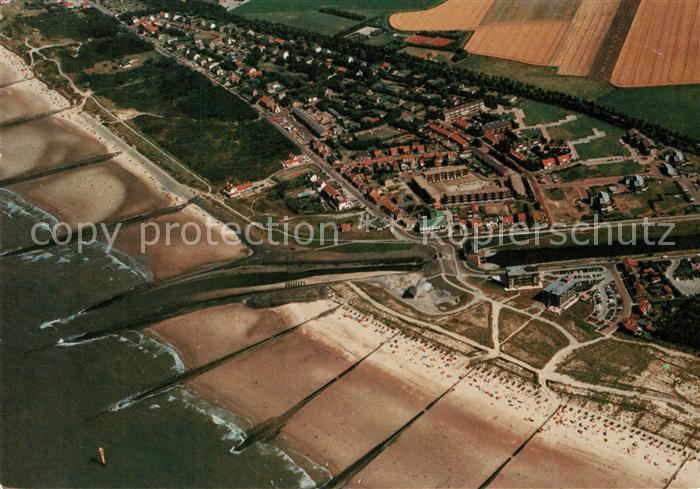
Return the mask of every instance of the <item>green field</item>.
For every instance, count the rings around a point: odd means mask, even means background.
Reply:
[[[516,105],[523,110],[525,114],[524,120],[527,125],[533,125],[537,124],[555,122],[564,118],[571,113],[559,107],[531,100],[523,100]]]
[[[469,54],[456,65],[470,70],[509,78],[544,89],[557,91],[598,102],[622,113],[658,124],[700,140],[700,125],[696,121],[700,120],[700,85],[692,85],[638,88],[617,88],[609,83],[584,77],[558,76],[556,68],[536,66],[505,60]]]
[[[616,137],[609,135],[603,138],[596,139],[588,143],[574,145],[577,151],[581,160],[609,157],[614,156],[629,156],[628,151],[618,143]]]
[[[700,139],[700,91],[700,85],[685,85],[683,86],[675,86],[623,89],[618,89],[600,99],[601,103],[614,109],[653,123],[659,124],[696,139]]]
[[[594,101],[616,89],[611,84],[583,77],[563,76],[557,76],[555,68],[537,66],[471,54],[455,65],[457,66],[483,73],[509,78],[544,89],[557,91]]]
[[[568,182],[590,178],[608,177],[617,176],[624,176],[644,172],[645,166],[633,161],[622,161],[624,162],[588,166],[581,164],[571,167],[555,173],[564,182]]]
[[[528,129],[523,129],[521,132],[523,136],[528,138],[529,139],[536,137],[537,138],[541,138],[542,134],[540,130],[536,128],[526,128]]]
[[[426,9],[441,2],[440,0],[328,0],[320,2],[316,0],[250,0],[231,12],[244,17],[282,24],[326,35],[334,35],[363,21],[349,19],[338,16],[320,12],[321,8],[332,8],[361,15],[368,18],[386,15],[397,11]]]
[[[622,137],[625,132],[621,129],[599,120],[580,114],[576,114],[577,120],[558,126],[548,128],[549,135],[553,139],[561,139],[573,141],[593,135],[593,129],[595,128],[606,133],[607,137],[611,137],[616,140]]]

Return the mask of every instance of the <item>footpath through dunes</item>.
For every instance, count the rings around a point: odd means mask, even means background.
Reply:
[[[345,371],[388,339],[392,335],[388,328],[380,326],[371,327],[355,321],[347,311],[339,309],[332,313],[311,321],[287,335],[246,353],[193,379],[187,385],[205,399],[246,418],[255,426],[280,416],[333,379]]]
[[[178,351],[187,369],[191,369],[201,367],[232,353],[248,347],[302,323],[334,307],[334,303],[326,300],[302,303],[294,303],[267,309],[254,309],[242,304],[229,304],[200,310],[160,322],[146,330],[146,334],[154,336],[157,340],[168,344]]]
[[[89,167],[70,170],[51,175],[30,180],[11,186],[11,190],[16,192],[74,228],[80,224],[109,222],[179,204],[181,199],[165,191],[153,177],[126,156],[121,155],[113,159]]]
[[[120,229],[115,242],[117,248],[129,254],[151,270],[154,279],[160,280],[177,276],[203,266],[239,260],[249,255],[251,251],[241,241],[236,234],[223,223],[214,218],[197,205],[192,204],[177,212],[167,214],[142,222],[125,226]]]
[[[427,10],[397,13],[390,16],[389,23],[395,29],[409,31],[431,31],[472,30],[476,29],[493,4],[494,0],[447,0],[437,6]]]
[[[458,381],[465,371],[466,360],[461,356],[439,350],[427,343],[399,334],[346,375],[304,406],[290,418],[280,432],[277,443],[284,448],[300,454],[329,470],[334,477],[338,476],[394,434]]]
[[[401,436],[364,469],[355,475],[349,483],[348,487],[396,487],[409,488],[444,487],[480,487],[542,424],[557,408],[556,404],[548,400],[538,386],[492,365],[482,364],[469,371],[464,380],[405,431]]]
[[[582,0],[580,5],[566,31],[552,63],[558,67],[558,74],[572,76],[586,76],[590,71],[594,61],[601,47],[602,42],[608,31],[620,5],[620,0]]]
[[[547,66],[553,65],[553,58],[568,27],[568,23],[560,21],[545,21],[541,22],[521,23],[505,23],[485,25],[480,27],[472,36],[464,47],[469,53],[500,58],[532,64]]]
[[[642,0],[619,56],[611,78],[613,84],[622,87],[635,87],[700,83],[700,0]]]
[[[611,487],[629,488],[640,487],[665,487],[690,453],[679,445],[654,435],[605,418],[596,413],[589,412],[570,406],[564,406],[557,412],[514,459],[509,462],[490,484],[489,488],[538,487],[578,487],[582,488]],[[685,487],[697,486],[697,472],[694,485]]]

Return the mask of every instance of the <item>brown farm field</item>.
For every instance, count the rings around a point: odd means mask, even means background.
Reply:
[[[482,24],[489,24],[519,22],[560,21],[569,21],[574,17],[582,0],[495,0],[483,19]]]
[[[700,0],[642,0],[615,67],[611,79],[612,84],[623,87],[636,87],[666,85],[700,83]]]
[[[641,87],[700,83],[700,0],[447,0],[438,6],[422,11],[395,13],[389,19],[393,29],[408,31],[437,31],[452,30],[475,31],[464,48],[471,54],[540,66],[556,67],[558,75],[594,78],[621,87]]]
[[[523,23],[506,23],[481,26],[470,39],[466,46],[466,50],[471,53],[539,65],[548,66],[552,64],[553,58],[568,26],[567,22],[555,21],[547,21],[543,22]]]
[[[583,0],[580,5],[563,38],[553,62],[558,68],[558,74],[573,76],[586,76],[589,72],[605,36],[609,29],[616,12],[620,4],[620,0]]]
[[[479,26],[484,16],[491,7],[494,0],[448,0],[433,8],[424,11],[406,12],[397,13],[391,16],[389,21],[392,27],[398,30],[413,31],[435,31],[458,30],[474,30]]]

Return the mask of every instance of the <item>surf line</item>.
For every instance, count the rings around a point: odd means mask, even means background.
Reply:
[[[169,390],[176,386],[230,361],[239,356],[247,352],[258,348],[263,345],[271,342],[288,335],[302,326],[313,320],[318,319],[332,313],[340,306],[336,306],[290,327],[285,330],[268,337],[241,349],[226,355],[206,364],[187,371],[172,378],[170,380],[116,402],[86,418],[86,420],[92,419],[102,414],[119,411],[132,406],[148,398],[153,397]]]
[[[139,223],[145,221],[166,215],[172,214],[180,211],[195,201],[199,197],[195,197],[179,205],[157,209],[136,215],[117,220],[93,223],[90,224],[104,226],[104,230],[108,232],[112,232],[118,227]],[[57,246],[67,246],[77,241],[82,235],[81,229],[88,226],[78,227],[78,232],[68,232],[61,235],[49,237],[47,244],[35,244],[19,249],[4,252],[1,256],[14,256],[23,254],[34,251],[48,249]],[[92,238],[96,238],[93,234]]]
[[[381,342],[374,348],[336,376],[287,410],[286,412],[278,416],[265,421],[254,427],[250,432],[246,434],[246,439],[234,448],[234,452],[239,453],[255,443],[260,441],[264,442],[276,436],[290,418],[303,407],[318,396],[332,385],[352,371],[365,360],[374,353],[397,336],[400,332],[396,332],[395,334]]]

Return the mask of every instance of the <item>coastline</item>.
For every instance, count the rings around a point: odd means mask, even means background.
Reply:
[[[0,142],[9,141],[9,150],[3,150],[1,178],[9,178],[47,169],[57,169],[56,174],[27,180],[11,187],[12,191],[73,227],[79,224],[112,222],[182,204],[194,193],[146,160],[125,142],[110,133],[87,114],[69,106],[67,101],[36,78],[27,79],[31,71],[24,61],[5,47],[0,45],[0,60],[16,73],[20,73],[27,81],[7,87],[27,98],[42,100],[42,107],[52,110],[67,109],[48,117],[0,129]],[[250,251],[230,229],[198,206],[191,205],[176,213],[160,216],[141,225],[126,226],[117,234],[116,247],[130,255],[142,266],[146,266],[154,280],[176,276],[204,265],[237,260],[249,255]],[[90,157],[113,153],[119,153],[110,160],[83,168],[59,170],[62,166]],[[145,253],[141,253],[143,227],[157,228],[163,239],[149,246]],[[210,246],[205,239],[207,229],[218,243]],[[180,229],[175,234],[163,232],[168,226]],[[198,236],[198,243],[191,245],[187,242]],[[75,154],[75,148],[83,148]]]

